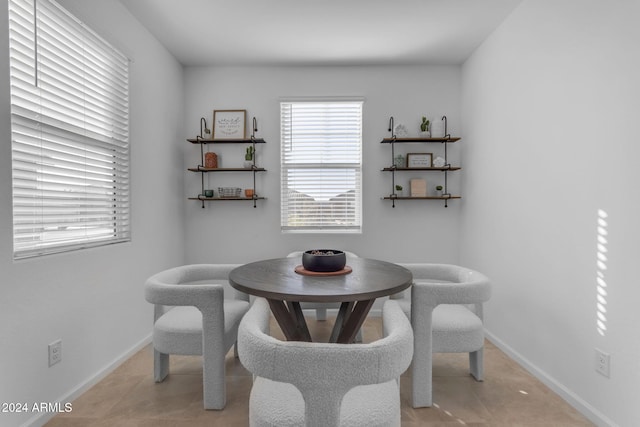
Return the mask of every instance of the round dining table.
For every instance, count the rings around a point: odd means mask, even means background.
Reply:
[[[316,275],[301,268],[301,258],[281,258],[258,261],[239,266],[230,272],[229,279],[231,286],[240,291],[252,295],[266,298],[274,316],[287,340],[294,341],[312,341],[300,304],[302,302],[340,303],[340,308],[330,338],[330,342],[341,343],[353,343],[358,331],[362,325],[376,298],[388,296],[402,291],[411,286],[413,279],[411,271],[399,265],[384,261],[359,257],[348,259],[344,274]]]

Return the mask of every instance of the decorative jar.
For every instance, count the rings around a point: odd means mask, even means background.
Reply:
[[[205,168],[213,169],[214,168],[218,168],[218,157],[216,153],[212,152],[208,152],[206,153],[205,154]]]

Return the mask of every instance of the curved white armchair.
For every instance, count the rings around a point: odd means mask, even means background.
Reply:
[[[148,302],[155,304],[154,311],[153,343],[154,349],[154,377],[156,382],[162,382],[169,372],[169,354],[203,355],[203,389],[205,409],[223,409],[226,403],[225,382],[225,356],[236,341],[238,328],[242,317],[249,308],[248,296],[233,290],[228,284],[228,276],[231,270],[238,266],[233,264],[199,264],[176,267],[156,274],[148,279],[145,286],[145,297]],[[228,290],[226,296],[225,286]]]
[[[483,381],[483,361],[484,333],[482,303],[490,299],[491,291],[490,283],[487,277],[476,271],[455,265],[441,264],[399,264],[412,271],[414,278],[414,283],[411,289],[411,299],[397,299],[411,321],[414,332],[414,357],[412,367],[412,407],[432,407],[432,353],[469,353],[470,373],[479,381]]]
[[[268,335],[270,308],[264,299],[258,298],[241,322],[238,338],[240,359],[244,366],[256,376],[251,392],[249,409],[251,426],[304,426],[311,427],[354,426],[400,426],[400,407],[399,378],[412,361],[413,336],[409,321],[395,301],[387,301],[383,307],[383,328],[385,337],[370,344],[333,344],[290,341],[282,342]]]
[[[301,302],[301,309],[316,309],[316,319],[322,321],[326,320],[327,316],[327,308],[333,308],[340,309],[340,303],[325,303],[305,302]],[[301,261],[302,257],[303,251],[293,251],[286,256],[289,258],[299,258]],[[356,258],[359,256],[354,253],[348,251],[344,251],[348,261],[349,258]],[[358,332],[358,336],[356,340],[361,342],[362,340],[361,332]]]

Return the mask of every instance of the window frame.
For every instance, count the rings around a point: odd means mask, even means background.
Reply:
[[[129,166],[130,158],[129,133],[129,59],[54,0],[9,0],[9,19],[12,167],[13,241],[13,256],[16,260],[131,241]]]
[[[362,185],[363,119],[364,97],[316,97],[294,98],[289,97],[280,99],[281,127],[281,139],[280,143],[281,155],[281,233],[338,234],[362,234]],[[338,110],[344,107],[350,108],[342,117],[349,119],[349,114],[356,113],[356,119],[348,123],[340,137],[336,138],[335,129],[324,128],[322,124],[310,131],[326,132],[324,137],[314,136],[318,138],[312,142],[309,136],[299,137],[297,144],[308,144],[306,154],[299,154],[296,162],[293,146],[295,137],[293,133],[294,121],[293,112],[285,112],[285,106],[292,108],[299,107],[312,109],[321,105]],[[330,183],[329,187],[308,184],[309,178],[304,177],[305,173],[321,182],[321,174]],[[335,139],[343,138],[344,157],[341,162],[337,154]],[[352,185],[335,185],[336,177],[341,175],[346,181],[352,181]],[[317,162],[310,160],[308,156],[314,149],[319,150]],[[297,218],[300,223],[296,224],[292,214],[297,210],[303,211]],[[308,191],[298,191],[306,181]],[[295,174],[300,176],[295,182]],[[290,184],[293,176],[295,184]]]

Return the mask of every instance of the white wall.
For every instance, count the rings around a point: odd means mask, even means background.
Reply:
[[[640,7],[638,1],[530,1],[520,6],[462,67],[462,88],[465,149],[463,156],[465,197],[461,211],[461,262],[491,276],[495,291],[486,311],[486,325],[494,340],[594,419],[599,425],[640,426],[637,391],[640,383],[639,290],[634,266],[639,260],[640,219],[638,117],[640,110],[640,54],[638,50]],[[611,377],[607,379],[594,371],[595,347],[611,354]],[[598,266],[598,210],[607,212],[606,224],[600,224],[608,233]],[[605,329],[601,335],[597,329],[598,314]],[[598,285],[603,297],[597,306]],[[602,281],[596,282],[597,272],[603,273]]]
[[[2,343],[0,354],[0,402],[56,402],[68,397],[147,339],[151,331],[152,309],[143,296],[143,281],[154,272],[183,262],[184,214],[182,152],[183,69],[116,0],[66,0],[62,3],[131,58],[131,131],[132,241],[128,243],[16,262],[12,258],[11,147],[7,23],[7,2],[3,0],[0,5],[0,134],[0,335]],[[49,369],[47,362],[47,345],[57,339],[63,339],[63,361]],[[20,425],[38,414],[2,414],[0,420],[2,426]],[[38,425],[46,416],[34,421]]]
[[[454,135],[460,132],[460,67],[290,67],[282,68],[260,67],[195,67],[186,69],[185,139],[199,134],[199,120],[203,115],[211,125],[213,109],[246,109],[249,121],[255,115],[259,128],[258,136],[266,140],[268,144],[258,146],[257,163],[268,171],[258,175],[257,193],[268,198],[254,209],[249,202],[209,202],[204,210],[198,201],[187,201],[187,261],[192,262],[241,262],[286,255],[289,251],[319,247],[333,247],[352,251],[362,256],[401,261],[457,262],[457,252],[459,201],[452,201],[446,210],[442,202],[424,201],[398,202],[395,207],[380,198],[391,193],[391,175],[380,170],[391,163],[391,147],[379,142],[388,135],[389,116],[394,116],[396,125],[402,123],[416,136],[422,114],[434,117],[448,116],[449,128]],[[359,235],[282,234],[280,230],[280,197],[279,98],[289,96],[365,96],[363,138],[363,232]],[[215,189],[219,184],[246,188],[251,185],[249,174],[210,174],[206,177],[209,187]],[[211,148],[220,155],[221,166],[240,166],[244,160],[242,148],[228,146]],[[184,142],[185,169],[199,164],[199,147]],[[187,172],[185,195],[196,196],[200,190],[200,175]],[[411,152],[439,152],[443,147],[439,144],[423,146],[413,144],[402,148]],[[443,179],[441,172],[412,175],[426,178],[428,183]],[[459,155],[462,143],[451,148],[453,158]],[[409,174],[399,177],[403,184],[408,184]]]

